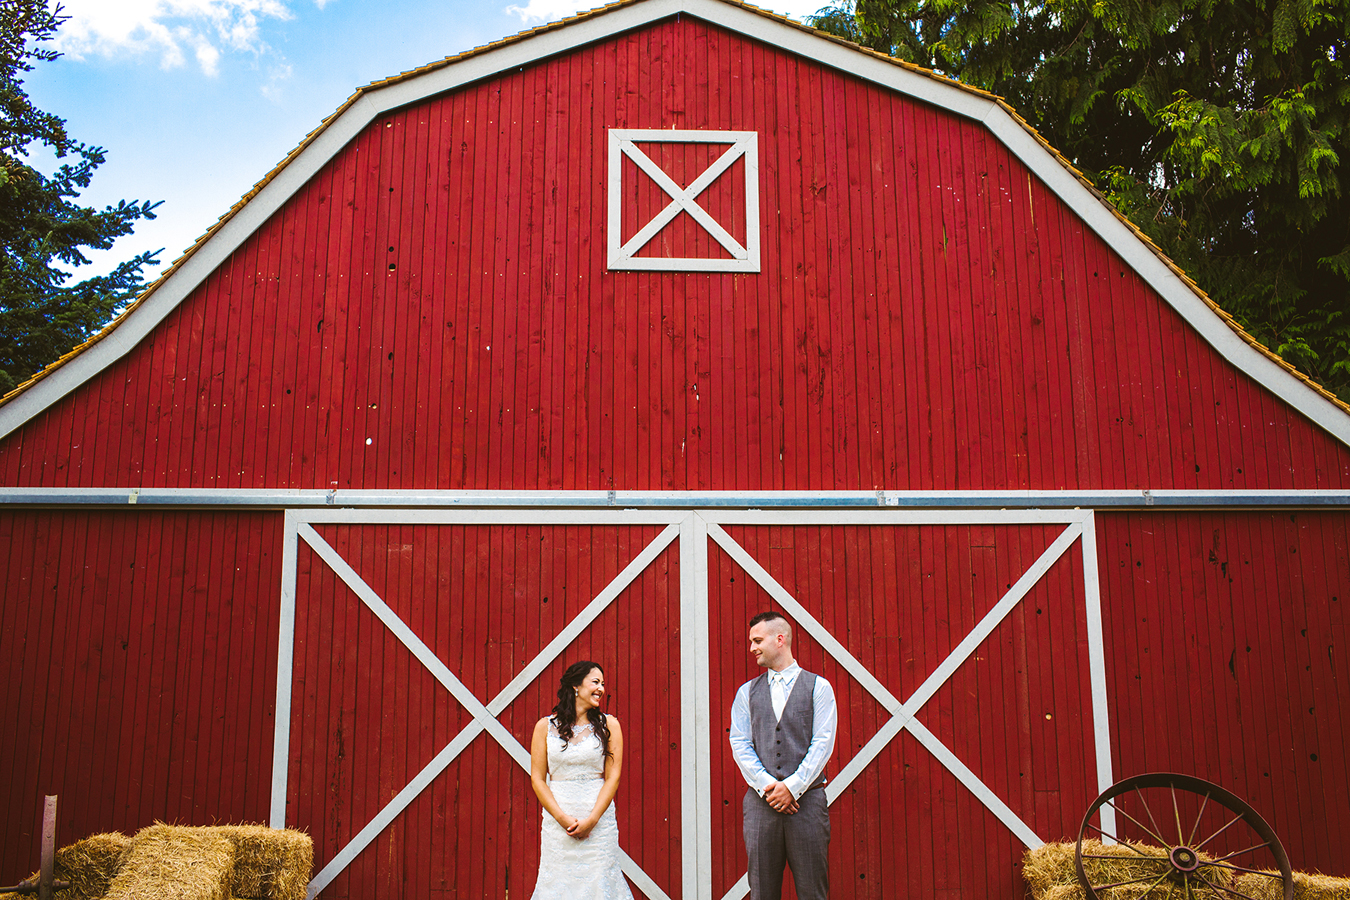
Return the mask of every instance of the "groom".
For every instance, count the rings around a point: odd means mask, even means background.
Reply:
[[[777,900],[781,897],[784,864],[790,865],[799,900],[824,900],[828,894],[827,855],[830,833],[824,770],[835,743],[837,711],[833,690],[825,678],[803,671],[792,656],[792,625],[778,612],[763,612],[750,620],[749,649],[758,664],[768,671],[738,688],[731,711],[730,743],[734,758],[749,787],[742,804],[751,900]]]

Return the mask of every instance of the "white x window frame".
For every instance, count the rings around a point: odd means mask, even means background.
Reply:
[[[271,825],[285,828],[293,677],[298,546],[304,541],[474,718],[310,881],[308,896],[313,899],[348,865],[480,734],[488,734],[527,772],[530,755],[496,717],[678,537],[680,565],[680,634],[681,748],[682,900],[715,900],[711,883],[712,815],[711,776],[715,754],[727,751],[713,733],[709,704],[710,620],[709,546],[715,543],[890,714],[889,720],[831,779],[826,792],[831,804],[901,731],[908,731],[1029,849],[1042,845],[1042,839],[917,718],[917,713],[1074,543],[1080,543],[1097,786],[1100,791],[1113,782],[1094,514],[1091,510],[1046,510],[634,509],[290,509],[285,512],[271,810]],[[504,689],[486,703],[479,700],[312,526],[323,523],[430,525],[662,525],[666,526]],[[893,526],[978,525],[1063,524],[1064,530],[907,699],[899,700],[721,526]],[[650,900],[671,900],[625,852],[622,870]],[[744,875],[721,899],[739,900],[749,893]],[[1114,831],[1114,815],[1104,808],[1102,828]]]
[[[610,129],[608,143],[608,266],[610,270],[760,272],[760,232],[758,190],[759,174],[757,132],[742,131],[659,130],[655,129]],[[746,242],[743,246],[698,203],[698,197],[738,160],[744,158]],[[732,257],[640,257],[635,255],[682,212],[687,213],[729,253]],[[686,188],[681,187],[636,145],[640,143],[702,143],[730,146]],[[671,200],[625,243],[622,233],[624,157],[633,161],[640,171],[652,179]]]

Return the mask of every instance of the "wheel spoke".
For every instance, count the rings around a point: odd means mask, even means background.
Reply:
[[[1200,824],[1200,822],[1211,794],[1207,792],[1204,796],[1204,798],[1191,833],[1186,843],[1192,843]]]
[[[1168,846],[1168,842],[1145,826],[1123,809],[1116,806],[1111,801],[1107,801],[1108,805],[1135,824],[1162,846]]]
[[[1104,837],[1116,842],[1119,845],[1126,848],[1140,856],[1146,858],[1155,858],[1148,855],[1137,849],[1117,836],[1108,833],[1096,826],[1088,822],[1088,827],[1097,832]]]
[[[1284,876],[1282,873],[1244,867],[1222,862],[1215,861],[1205,864],[1212,866],[1250,874],[1264,875],[1273,878],[1282,880]]]
[[[1102,885],[1093,885],[1094,891],[1099,890],[1105,890],[1141,882],[1155,878],[1152,874],[1124,881]],[[1165,871],[1162,876],[1158,876],[1154,881],[1159,881],[1168,874]]]
[[[1193,848],[1197,852],[1217,836],[1221,834],[1238,821],[1243,818],[1243,814],[1239,812],[1236,816],[1221,828],[1198,845]]]
[[[1140,898],[1147,897],[1154,887],[1165,878],[1166,878],[1169,873],[1165,871],[1146,887],[1140,897]]]
[[[1181,819],[1175,791],[1175,786],[1169,783],[1169,787],[1177,830],[1178,836],[1178,845],[1183,844],[1185,840],[1182,828]]]
[[[1222,862],[1253,851],[1266,847],[1271,847],[1269,841],[1235,852],[1214,860],[1215,863]]]
[[[1133,862],[1133,858],[1128,858],[1117,855],[1091,854],[1082,853],[1079,855],[1085,859],[1121,860],[1128,859]],[[1144,854],[1139,855],[1143,858],[1139,861],[1153,861],[1165,863],[1170,862],[1166,856],[1151,856]]]
[[[1254,900],[1256,899],[1239,891],[1216,884],[1201,876],[1197,872],[1196,877],[1209,888],[1216,891],[1220,891],[1240,897],[1246,900]]]
[[[1138,797],[1140,802],[1148,816],[1149,820],[1152,825],[1155,832],[1161,833],[1161,829],[1157,824],[1155,819],[1140,789],[1136,786],[1135,792]]]

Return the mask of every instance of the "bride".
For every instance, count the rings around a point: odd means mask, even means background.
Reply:
[[[604,674],[599,664],[582,660],[569,666],[561,678],[557,703],[550,715],[537,721],[531,743],[531,782],[544,811],[541,832],[541,861],[533,900],[563,896],[573,900],[631,900],[632,895],[620,870],[617,820],[612,804],[620,779],[623,756],[623,736],[618,720],[599,711],[604,692]]]

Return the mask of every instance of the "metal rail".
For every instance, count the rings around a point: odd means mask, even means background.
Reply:
[[[642,508],[802,509],[877,508],[940,509],[1047,509],[1350,508],[1350,490],[1240,490],[960,491],[727,491],[588,491],[312,490],[153,488],[76,488],[0,487],[0,506],[47,507],[123,507],[128,505],[189,508],[223,507],[264,509],[343,508]]]

